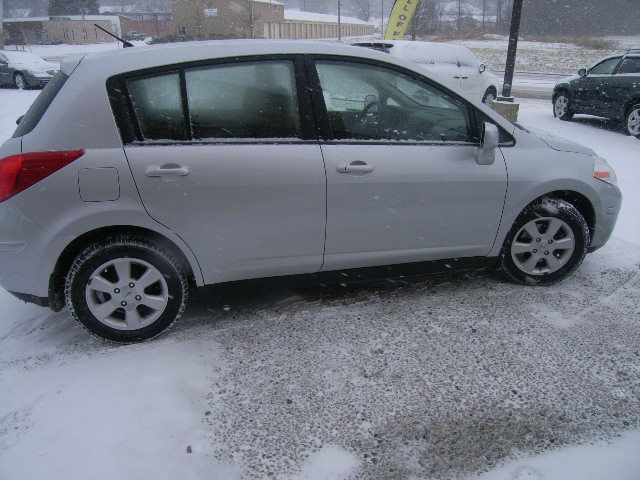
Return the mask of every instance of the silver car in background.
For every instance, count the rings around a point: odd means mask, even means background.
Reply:
[[[36,55],[28,52],[4,50],[0,50],[0,84],[9,85],[19,89],[25,89],[31,87],[44,87],[53,77],[59,70],[58,64],[47,61]]]
[[[173,45],[105,52],[66,61],[21,121],[15,133],[0,149],[0,284],[19,298],[60,310],[66,305],[76,320],[93,335],[119,342],[141,341],[158,335],[182,315],[194,288],[237,280],[446,259],[480,259],[498,267],[517,283],[550,286],[576,271],[587,253],[604,245],[614,228],[622,200],[614,172],[606,162],[581,145],[514,126],[482,104],[440,84],[412,63],[370,49],[311,42],[224,41]]]

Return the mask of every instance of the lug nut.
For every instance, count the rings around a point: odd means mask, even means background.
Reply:
[[[120,293],[120,289],[119,288],[115,288],[114,291],[114,293],[118,294]]]
[[[135,286],[135,285],[132,281],[130,284],[129,282],[129,287],[132,288],[136,287]]]
[[[549,252],[547,251],[544,252],[545,255],[549,255]]]
[[[121,307],[122,305],[123,307],[127,306],[127,302],[126,301],[122,301],[121,303]]]
[[[533,249],[533,253],[537,253],[537,249]]]
[[[136,301],[140,301],[142,297],[139,295],[138,295],[135,297]]]
[[[537,238],[536,241],[536,242],[540,242],[541,240],[541,238]]]
[[[548,243],[551,244],[553,243],[553,240],[548,240]]]

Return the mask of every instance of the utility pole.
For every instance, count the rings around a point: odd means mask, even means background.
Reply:
[[[522,12],[523,0],[513,0],[513,7],[510,32],[504,82],[502,95],[503,99],[509,99],[513,100],[511,96],[517,50],[521,18]]]
[[[338,0],[338,40],[341,40],[342,38],[341,25],[341,0]]]
[[[385,35],[384,20],[384,16],[385,12],[384,5],[384,0],[381,0],[381,29],[383,38],[383,40]]]

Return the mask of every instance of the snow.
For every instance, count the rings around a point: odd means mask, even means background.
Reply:
[[[609,443],[590,444],[568,447],[536,456],[517,460],[485,474],[473,478],[473,480],[621,480],[636,480],[640,473],[640,430],[625,433],[625,434]]]
[[[339,285],[286,283],[284,279],[215,288],[213,298],[198,300],[169,333],[147,344],[121,347],[102,343],[78,328],[66,311],[58,313],[22,303],[0,290],[0,479],[83,478],[169,479],[182,478],[236,479],[273,477],[286,480],[432,478],[491,480],[634,480],[640,477],[640,390],[639,330],[640,279],[640,140],[624,136],[612,122],[582,115],[567,123],[553,118],[550,101],[521,100],[521,124],[554,133],[590,147],[614,166],[625,198],[618,224],[608,245],[589,255],[577,273],[557,288],[545,289],[512,285],[488,273],[470,272],[417,278],[393,277],[371,285],[345,273]],[[0,141],[13,133],[15,118],[24,113],[39,92],[0,89]]]
[[[62,59],[70,56],[87,54],[122,48],[122,44],[115,40],[111,42],[92,44],[86,44],[70,45],[66,44],[54,45],[32,45],[28,47],[7,45],[5,47],[5,51],[20,50],[30,51],[34,54],[47,60],[59,62]],[[136,48],[143,47],[147,44],[142,41],[132,41]]]
[[[296,10],[284,10],[285,20],[290,21],[322,22],[327,23],[337,23],[338,19],[337,15],[325,14]],[[354,25],[372,25],[372,24],[354,17],[346,16],[341,16],[341,23],[345,25],[353,24]]]

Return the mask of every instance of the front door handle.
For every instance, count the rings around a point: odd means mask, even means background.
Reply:
[[[162,177],[167,176],[171,177],[180,176],[187,176],[190,172],[189,168],[173,164],[169,164],[161,166],[147,166],[145,173],[147,177]]]
[[[460,79],[461,77],[459,76],[455,76],[452,78],[456,79]]]
[[[468,79],[469,77],[467,76],[463,76],[460,78],[464,79]]]
[[[339,173],[369,173],[374,171],[374,166],[370,165],[365,162],[361,161],[354,161],[349,164],[336,167]]]

